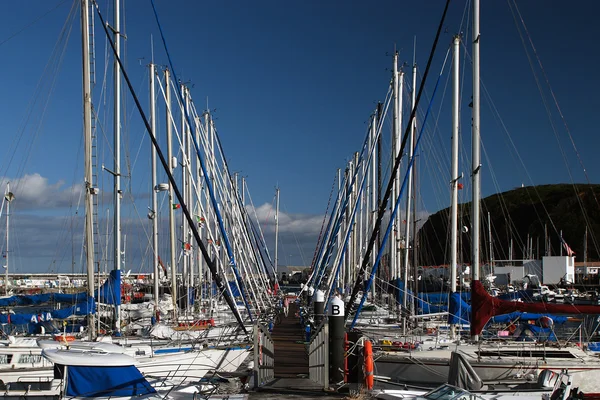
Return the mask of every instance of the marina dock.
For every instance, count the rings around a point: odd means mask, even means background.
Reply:
[[[281,314],[281,322],[275,325],[271,334],[274,344],[274,373],[275,379],[271,382],[250,393],[250,399],[280,398],[276,395],[284,395],[288,397],[296,395],[300,398],[327,396],[344,397],[341,393],[323,391],[323,386],[309,379],[309,361],[305,333],[300,323],[300,319],[297,315],[298,306],[292,302],[289,307],[288,315]]]

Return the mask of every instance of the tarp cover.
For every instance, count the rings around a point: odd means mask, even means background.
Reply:
[[[470,364],[462,355],[456,352],[451,353],[450,367],[448,377],[448,384],[470,391],[481,390],[483,383]]]
[[[510,313],[516,311],[521,311],[535,313],[565,314],[569,315],[588,314],[596,315],[600,313],[600,306],[590,305],[554,304],[540,302],[536,303],[513,302],[500,300],[492,297],[487,293],[481,281],[476,280],[472,282],[472,286],[471,305],[472,309],[471,328],[471,334],[476,335],[480,334],[484,326],[492,316]]]
[[[67,373],[67,382],[66,395],[69,397],[101,397],[122,396],[130,397],[156,393],[149,383],[135,366],[69,366]]]
[[[85,302],[87,298],[87,293],[83,292],[82,293],[70,294],[49,293],[45,294],[25,295],[17,295],[0,299],[0,307],[23,306],[37,305],[54,302],[55,303],[72,303]]]
[[[95,301],[91,296],[86,303],[84,298],[84,302],[76,304],[72,306],[56,310],[33,313],[5,314],[0,314],[0,324],[13,324],[17,325],[26,324],[37,324],[41,322],[49,321],[55,319],[65,319],[73,315],[80,316],[84,316],[95,312]]]
[[[546,314],[541,314],[521,312],[514,312],[512,313],[495,316],[490,319],[490,322],[495,323],[506,323],[514,321],[518,319],[523,320],[538,320],[543,317],[549,317],[556,324],[562,324],[568,321],[568,317],[562,316],[557,316]]]
[[[112,270],[110,273],[108,278],[96,292],[96,300],[101,303],[113,305],[121,305],[121,270]]]
[[[449,297],[449,306],[448,323],[453,324],[466,324],[470,322],[471,307],[464,300],[460,293],[452,293]]]

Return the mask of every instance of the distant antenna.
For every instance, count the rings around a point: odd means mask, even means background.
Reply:
[[[151,33],[151,63],[154,64],[154,51],[153,40],[153,36]]]
[[[416,41],[417,43],[416,34],[414,38],[413,53],[413,65],[416,65]]]

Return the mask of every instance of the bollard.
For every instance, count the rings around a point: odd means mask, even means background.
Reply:
[[[324,298],[324,292],[320,290],[317,290],[315,297],[314,308],[315,324],[317,328],[321,323],[324,317],[324,305],[325,307]]]
[[[336,384],[344,381],[344,340],[345,336],[344,313],[344,303],[340,298],[336,296],[331,301],[328,314],[329,318],[330,335],[329,340],[329,356],[330,378],[330,382]]]

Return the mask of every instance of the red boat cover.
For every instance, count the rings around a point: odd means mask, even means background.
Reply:
[[[481,282],[477,280],[472,282],[471,287],[471,335],[479,335],[491,317],[518,311],[536,313],[563,314],[600,314],[600,306],[596,305],[586,305],[558,304],[541,302],[535,303],[516,302],[498,299],[489,295]]]

